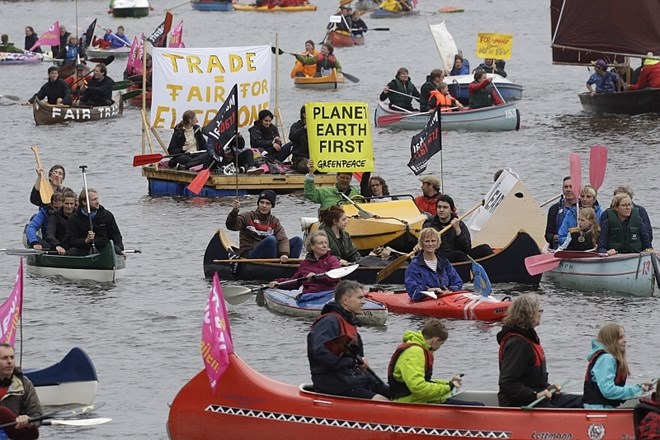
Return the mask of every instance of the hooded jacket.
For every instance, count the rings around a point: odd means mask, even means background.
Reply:
[[[278,255],[284,255],[289,256],[290,252],[289,240],[278,218],[270,213],[266,215],[261,214],[258,210],[249,211],[241,213],[237,210],[232,210],[229,214],[226,220],[226,227],[230,230],[235,231],[239,231],[239,254],[244,257],[259,243],[268,236],[275,235],[277,243]]]
[[[93,230],[95,234],[94,244],[97,249],[101,250],[106,247],[110,240],[114,241],[115,248],[124,249],[122,236],[115,219],[112,213],[99,204],[98,210],[92,212],[92,220]],[[89,218],[87,212],[82,207],[78,207],[74,212],[69,219],[67,225],[67,229],[64,240],[64,246],[67,250],[72,248],[83,249],[90,249],[92,245],[85,242],[89,228]]]

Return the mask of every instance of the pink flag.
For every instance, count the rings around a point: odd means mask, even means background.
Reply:
[[[137,37],[135,37],[131,45],[127,59],[127,70],[132,74],[136,74],[136,64],[141,63],[138,57],[139,45]]]
[[[182,40],[183,28],[183,19],[174,29],[171,33],[171,37],[169,47],[174,48],[185,48],[185,45]]]
[[[46,45],[55,46],[60,46],[60,30],[59,23],[57,20],[48,30],[41,35],[41,36],[29,50],[31,51],[38,47]]]
[[[229,365],[229,355],[234,352],[229,325],[229,321],[225,304],[223,293],[217,273],[215,273],[213,279],[213,285],[208,300],[204,315],[202,330],[201,350],[203,359],[212,390],[215,393],[218,381]]]
[[[14,346],[16,337],[16,332],[18,324],[22,314],[23,288],[23,260],[21,257],[15,283],[13,290],[6,302],[0,306],[0,342]]]

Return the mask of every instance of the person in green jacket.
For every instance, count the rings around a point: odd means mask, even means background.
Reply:
[[[324,210],[345,200],[342,193],[349,198],[360,194],[360,190],[350,185],[352,178],[352,173],[337,173],[336,184],[331,187],[317,187],[314,183],[314,164],[311,158],[308,162],[308,167],[309,171],[306,176],[304,184],[304,196],[309,200],[316,203],[320,203],[320,210]]]
[[[448,332],[443,322],[436,318],[429,318],[423,325],[421,331],[405,331],[403,335],[403,343],[398,346],[391,359],[388,368],[388,380],[393,400],[398,402],[415,403],[427,403],[484,406],[481,402],[459,400],[452,397],[454,390],[460,389],[462,382],[461,375],[456,375],[449,380],[432,379],[432,373],[434,358],[434,352],[438,350],[448,338]]]

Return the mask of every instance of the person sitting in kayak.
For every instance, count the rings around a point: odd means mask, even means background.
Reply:
[[[603,213],[600,223],[601,231],[598,244],[598,252],[613,255],[620,253],[637,253],[647,250],[652,250],[652,237],[648,234],[649,228],[640,215],[639,209],[633,205],[632,200],[628,194],[620,193],[613,197],[610,208]]]
[[[324,276],[317,277],[318,274],[322,274],[331,270],[341,267],[339,259],[329,252],[330,248],[328,242],[328,237],[325,231],[317,230],[309,236],[306,247],[307,253],[304,259],[300,264],[298,269],[291,278],[281,278],[269,283],[269,288],[277,288],[281,283],[283,288],[290,290],[298,289],[302,285],[302,293],[305,294],[333,290],[340,280]],[[291,282],[291,280],[306,277],[304,281]]]
[[[351,19],[352,25],[351,32],[354,37],[362,37],[364,33],[368,32],[368,27],[366,23],[361,19],[362,12],[356,9],[352,14]]]
[[[434,112],[439,108],[441,112],[449,112],[463,110],[464,106],[449,93],[449,88],[447,84],[441,81],[438,85],[436,90],[431,91],[428,104],[429,112]]]
[[[472,109],[487,107],[504,104],[504,102],[492,81],[492,79],[488,78],[486,72],[482,69],[476,69],[474,75],[474,81],[470,83],[468,87],[469,97],[469,107]]]
[[[307,337],[307,354],[315,392],[358,398],[385,401],[389,401],[389,387],[380,380],[370,369],[368,360],[364,355],[362,339],[358,331],[359,319],[355,316],[361,312],[366,299],[364,287],[356,281],[343,280],[336,286],[334,300],[327,303],[323,308],[320,316],[313,324]]]
[[[588,207],[586,208],[581,208],[577,227],[573,227],[568,230],[569,233],[565,240],[557,250],[573,250],[586,251],[593,250],[597,247],[600,230],[598,223],[598,218],[593,208]]]
[[[583,403],[585,409],[612,409],[618,407],[627,400],[639,397],[652,388],[652,383],[648,381],[640,384],[626,385],[626,380],[629,373],[629,369],[626,357],[626,337],[624,327],[616,323],[608,323],[600,328],[597,338],[592,340],[590,353],[587,357],[588,363],[584,384]]]
[[[1,37],[0,52],[19,53],[24,53],[24,50],[21,49],[15,46],[14,43],[9,42],[9,36],[6,34],[2,34]]]
[[[389,98],[389,107],[395,110],[412,112],[417,110],[412,105],[412,100],[415,98],[419,99],[420,93],[410,79],[408,68],[402,67],[398,69],[394,79],[387,84],[379,96],[380,101],[384,101]]]
[[[414,331],[406,330],[403,335],[403,343],[399,345],[392,356],[388,366],[388,382],[393,400],[398,402],[415,403],[428,403],[462,405],[484,406],[483,402],[467,401],[452,398],[453,391],[460,389],[462,382],[461,375],[455,375],[450,380],[431,379],[434,361],[434,354],[445,342],[448,338],[448,332],[443,322],[437,318],[429,318],[424,323],[420,331]]]
[[[328,43],[322,43],[320,51],[315,57],[310,55],[306,56],[297,57],[297,59],[301,60],[304,65],[315,65],[316,69],[313,76],[316,77],[328,76],[334,68],[338,74],[341,73],[342,68],[338,60],[334,54],[334,49],[332,45]]]
[[[298,54],[294,54],[296,61],[290,75],[291,78],[298,77],[310,77],[314,76],[316,69],[316,63],[306,65],[303,61],[305,57],[313,57],[315,60],[318,55],[318,52],[315,48],[315,43],[311,40],[307,40],[305,43],[305,51]]]
[[[64,60],[62,64],[76,64],[82,61],[87,61],[87,55],[84,47],[79,44],[79,39],[75,36],[70,36],[67,44],[63,47],[61,47],[59,52],[56,56],[56,58]]]
[[[442,230],[448,226],[452,226],[444,234],[443,238],[438,250],[440,254],[451,262],[469,261],[468,255],[475,259],[482,258],[492,254],[493,251],[488,244],[482,244],[473,248],[472,249],[469,229],[465,223],[459,219],[456,213],[456,208],[453,200],[449,195],[445,194],[438,199],[436,206],[436,215],[432,218],[424,223],[424,228],[433,228],[438,231]]]
[[[592,74],[586,83],[586,86],[592,96],[603,93],[615,93],[619,85],[620,80],[617,74],[607,70],[608,66],[606,62],[602,59],[597,59],[593,64],[595,72]],[[595,89],[591,86],[596,85]]]
[[[442,241],[439,234],[434,228],[425,228],[420,232],[418,246],[421,250],[410,263],[406,269],[404,278],[407,293],[413,301],[420,301],[442,295],[451,291],[457,291],[463,289],[463,281],[448,260],[437,251]]]
[[[511,304],[503,321],[503,328],[497,335],[497,341],[499,345],[499,381],[498,404],[503,407],[521,407],[535,402],[538,407],[561,408],[582,408],[582,396],[561,393],[561,384],[549,384],[545,355],[538,335],[535,329],[540,323],[543,311],[537,294],[530,293],[518,295]]]
[[[321,223],[319,230],[324,231],[327,235],[330,249],[335,257],[339,259],[341,265],[346,266],[359,260],[361,256],[355,244],[353,243],[349,233],[345,230],[348,223],[348,219],[344,211],[340,206],[333,205],[328,208],[320,211],[319,216]]]

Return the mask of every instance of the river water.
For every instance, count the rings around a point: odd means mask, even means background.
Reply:
[[[86,349],[95,363],[100,379],[97,401],[107,402],[97,416],[112,417],[114,422],[94,428],[43,427],[43,439],[101,438],[164,439],[168,405],[182,385],[202,367],[199,345],[202,315],[210,284],[203,278],[202,259],[205,247],[230,210],[229,201],[187,200],[147,197],[147,182],[131,164],[141,145],[139,110],[128,106],[122,118],[106,122],[34,127],[29,106],[0,105],[0,144],[7,158],[1,180],[5,188],[4,209],[0,210],[1,247],[19,247],[24,224],[35,210],[27,198],[35,177],[31,145],[38,145],[45,168],[57,162],[67,167],[66,185],[78,190],[83,186],[78,165],[87,165],[89,186],[98,189],[102,204],[116,215],[127,248],[142,249],[142,255],[129,255],[127,277],[111,287],[27,276],[24,301],[23,358],[25,366],[44,366],[56,362],[75,344]],[[496,170],[507,166],[516,172],[540,202],[560,192],[561,178],[568,173],[568,153],[582,152],[585,182],[589,145],[602,144],[609,147],[609,162],[600,203],[608,205],[612,187],[625,183],[635,189],[635,201],[647,207],[653,224],[660,225],[658,167],[660,160],[660,119],[658,115],[624,116],[594,116],[583,113],[577,95],[590,73],[584,68],[551,65],[549,2],[458,0],[452,5],[465,7],[464,14],[438,14],[439,1],[421,0],[419,16],[396,20],[366,20],[370,27],[390,27],[390,32],[368,32],[366,46],[336,50],[344,69],[362,80],[333,93],[295,90],[288,78],[292,58],[281,58],[279,100],[286,126],[294,122],[304,101],[363,100],[374,106],[380,91],[402,65],[410,69],[413,82],[419,87],[436,63],[436,50],[425,21],[438,24],[442,19],[473,67],[479,63],[474,54],[477,31],[514,34],[513,58],[506,63],[510,79],[525,86],[524,99],[519,102],[523,127],[519,132],[443,134],[442,163],[446,192],[452,195],[461,209],[474,205],[486,193]],[[613,320],[625,324],[633,382],[658,377],[658,300],[582,294],[543,284],[535,291],[541,294],[545,312],[539,331],[547,353],[551,379],[582,378],[590,340],[603,322]],[[281,49],[298,52],[306,39],[320,40],[336,3],[324,0],[315,14],[198,13],[186,5],[175,9],[175,22],[185,20],[184,40],[188,48],[272,44],[278,32]],[[231,309],[230,317],[236,352],[261,373],[292,383],[309,381],[304,340],[310,321],[276,315],[250,301]],[[464,371],[466,388],[496,389],[498,375],[496,334],[501,326],[476,322],[449,321],[450,338],[437,355],[435,374],[440,377]],[[407,166],[411,133],[372,129],[377,173],[386,177],[392,193],[419,193],[419,183]],[[39,33],[58,20],[72,30],[76,23],[76,2],[38,2],[2,4],[2,32],[22,44],[24,26],[31,24]],[[166,0],[155,2],[157,10],[145,19],[113,19],[106,15],[107,1],[78,1],[78,27],[85,28],[95,17],[103,27],[125,26],[127,34],[150,33],[162,20],[164,10],[181,2]],[[386,327],[362,329],[372,367],[382,374],[403,330],[420,326],[421,318],[391,314]],[[0,67],[0,94],[28,97],[46,80],[47,65]],[[278,197],[275,213],[282,219],[289,235],[299,234],[299,217],[314,214],[316,207],[297,194]],[[0,292],[10,293],[18,262],[14,257],[1,256]],[[125,63],[117,61],[109,66],[110,77],[120,78]],[[428,172],[440,173],[441,156],[432,158]],[[498,287],[511,294],[531,289],[513,285]],[[245,209],[257,204],[254,196],[243,199]]]

